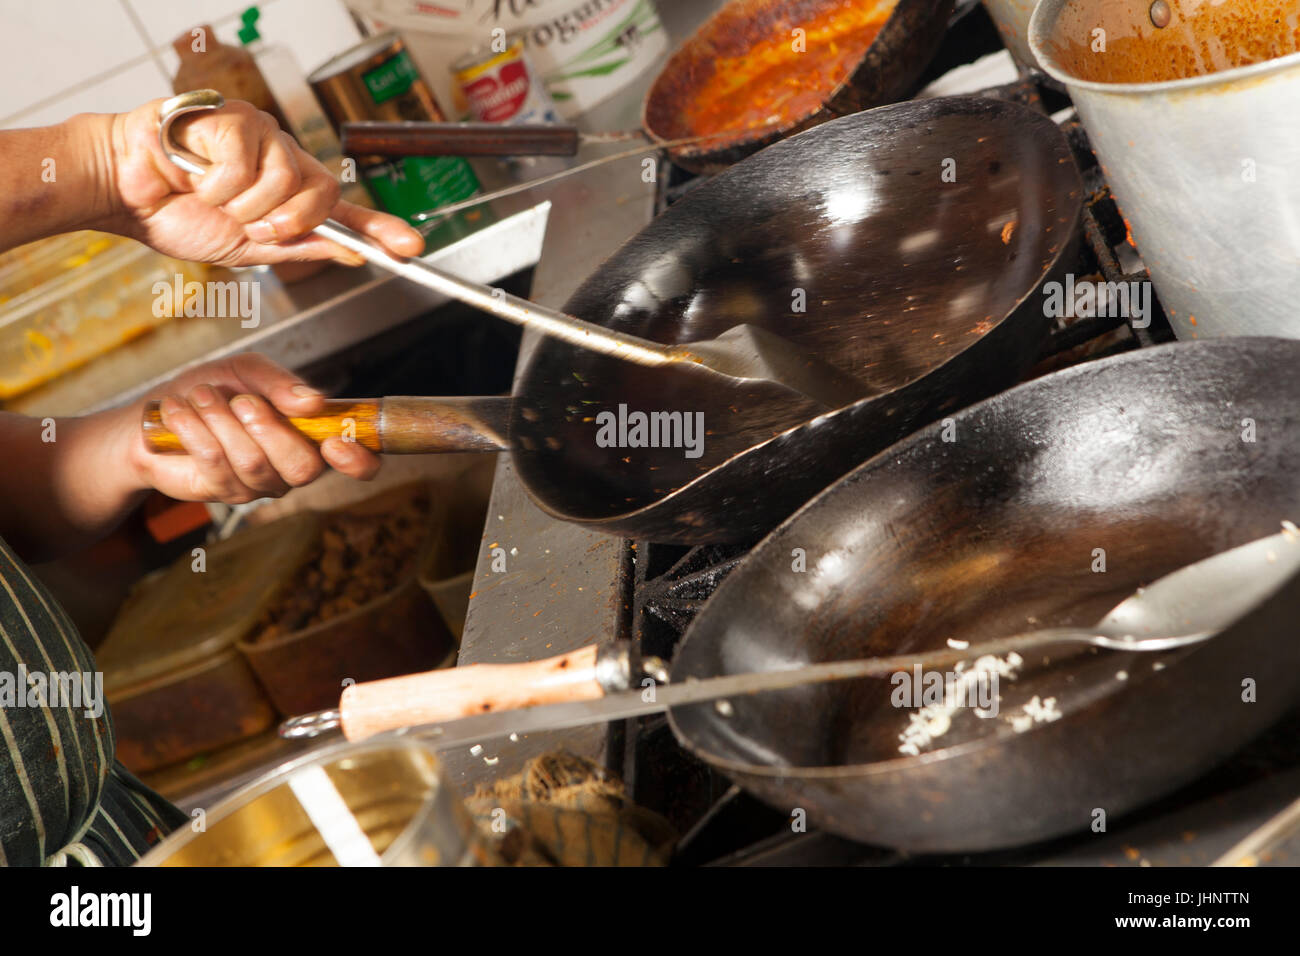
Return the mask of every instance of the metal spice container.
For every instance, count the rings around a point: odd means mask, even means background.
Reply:
[[[358,121],[408,121],[443,122],[447,119],[405,48],[401,39],[393,31],[369,39],[332,59],[311,74],[309,82],[339,132],[343,123]],[[417,225],[414,215],[471,197],[479,191],[480,185],[470,165],[462,157],[408,157],[389,162],[378,156],[356,157],[363,182],[384,209]]]

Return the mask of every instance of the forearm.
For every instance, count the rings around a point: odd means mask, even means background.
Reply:
[[[112,165],[109,156],[113,116],[108,114],[81,114],[55,126],[0,131],[0,208],[0,251],[56,234],[97,226],[111,216],[108,201],[111,184],[107,182]]]
[[[47,560],[90,543],[110,532],[143,498],[148,489],[131,464],[126,449],[139,438],[130,432],[139,416],[127,408],[79,418],[45,420],[0,412],[0,452],[5,464],[0,470],[0,533],[27,561]]]

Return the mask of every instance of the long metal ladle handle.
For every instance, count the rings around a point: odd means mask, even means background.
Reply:
[[[453,276],[418,258],[397,256],[379,247],[359,233],[332,219],[328,219],[312,231],[364,257],[371,264],[483,311],[579,347],[645,366],[659,366],[684,360],[683,349],[653,342],[605,328],[488,287]],[[218,109],[224,105],[224,97],[216,90],[197,90],[180,94],[165,101],[160,108],[158,137],[161,149],[172,163],[193,175],[203,175],[210,165],[208,161],[181,147],[172,140],[170,130],[176,119],[189,113]]]

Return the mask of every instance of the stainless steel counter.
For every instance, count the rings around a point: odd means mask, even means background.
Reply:
[[[531,661],[613,638],[622,600],[618,580],[623,540],[554,520],[531,503],[516,477],[507,454],[499,462],[458,664]],[[656,185],[643,179],[641,158],[635,157],[603,166],[571,179],[524,194],[551,200],[552,208],[544,250],[535,271],[531,297],[539,303],[558,308],[601,262],[652,218]],[[558,746],[601,763],[606,753],[607,725],[555,733],[527,735],[516,741],[489,741],[478,756],[463,750],[444,753],[444,764],[452,780],[467,791],[477,783],[514,773],[530,758]],[[592,131],[632,129],[639,126],[642,98],[659,69],[657,64],[611,99],[591,110],[579,125]],[[722,4],[716,0],[659,0],[657,7],[674,47]],[[493,572],[493,550],[503,549],[507,570]],[[526,336],[520,359],[521,368],[534,340]],[[601,153],[584,149],[583,160]]]

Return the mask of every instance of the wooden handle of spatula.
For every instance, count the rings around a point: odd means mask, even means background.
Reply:
[[[571,652],[534,662],[496,665],[476,664],[350,685],[342,692],[339,709],[341,729],[348,740],[358,740],[389,730],[544,704],[598,699],[604,692],[596,674],[598,648],[594,644]]]
[[[510,399],[493,397],[454,398],[387,397],[375,399],[328,399],[320,415],[288,419],[289,424],[318,445],[329,437],[339,437],[356,443],[372,451],[385,454],[423,454],[445,452],[496,451],[505,448]],[[143,437],[147,448],[155,453],[184,454],[185,450],[178,437],[165,425],[159,401],[151,401],[145,405],[142,424]]]
[[[570,125],[532,124],[516,126],[504,126],[498,123],[367,122],[346,122],[342,127],[342,149],[346,156],[376,155],[386,157],[421,156],[514,156],[544,155],[572,156],[577,153],[580,141],[578,129]]]

